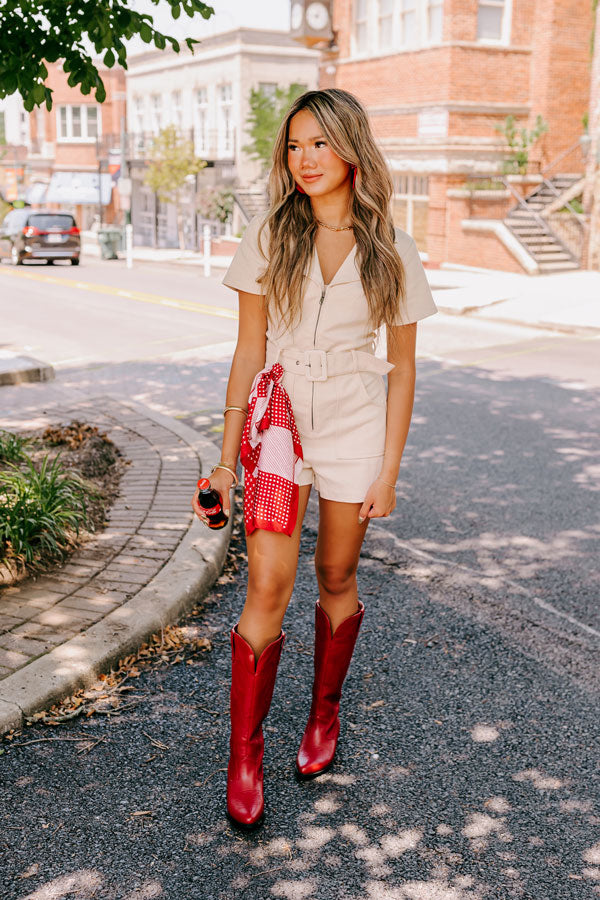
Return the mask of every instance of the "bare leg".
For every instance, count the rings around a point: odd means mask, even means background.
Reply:
[[[238,633],[252,646],[257,659],[268,644],[277,639],[281,631],[282,622],[293,591],[298,561],[301,528],[309,497],[311,485],[299,487],[299,505],[296,525],[292,536],[259,529],[246,538],[248,561],[248,585],[246,602],[238,625]]]
[[[368,517],[362,525],[357,524],[360,503],[343,503],[320,498],[319,529],[315,557],[315,565],[319,590],[319,601],[322,608],[329,616],[333,633],[343,620],[355,614],[358,609],[358,596],[356,574],[361,547],[369,521]]]

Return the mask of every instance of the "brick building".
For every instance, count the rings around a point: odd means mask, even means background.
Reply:
[[[101,104],[96,103],[94,94],[82,95],[78,87],[70,87],[67,82],[68,77],[59,64],[48,65],[49,75],[46,83],[53,91],[53,108],[48,112],[44,106],[38,107],[30,114],[28,131],[25,137],[25,172],[23,188],[25,200],[33,204],[72,210],[82,230],[88,228],[95,217],[99,217],[99,208],[101,204],[103,221],[112,221],[118,214],[118,197],[114,188],[113,174],[118,170],[120,160],[119,145],[121,122],[125,123],[125,83],[124,72],[121,68],[108,69],[100,65],[99,70],[106,89],[106,101]]]
[[[590,39],[593,28],[592,4],[581,0],[331,0],[333,40],[321,55],[320,86],[345,88],[358,96],[367,108],[376,135],[395,177],[394,211],[397,224],[411,231],[432,265],[451,262],[535,273],[579,266],[583,229],[578,203],[585,164],[580,143],[589,100],[590,68]],[[549,128],[532,148],[526,177],[517,175],[499,178],[509,151],[497,128],[511,115],[519,126],[531,128],[540,114]]]

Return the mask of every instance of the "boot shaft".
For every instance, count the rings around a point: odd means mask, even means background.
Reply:
[[[231,745],[237,748],[255,744],[257,751],[262,745],[262,724],[268,713],[272,699],[278,666],[285,637],[283,631],[278,638],[266,647],[257,661],[251,647],[234,627],[231,632],[232,670],[230,701],[231,731]]]
[[[332,635],[330,619],[317,601],[315,608],[315,642],[314,665],[313,704],[339,704],[343,683],[347,674],[364,614],[364,606],[359,600],[359,608],[357,612],[343,621]]]

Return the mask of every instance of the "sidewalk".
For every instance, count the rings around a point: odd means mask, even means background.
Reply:
[[[585,270],[538,276],[531,276],[492,270],[481,270],[447,266],[437,270],[425,270],[440,312],[456,315],[467,315],[494,321],[573,333],[600,331],[600,272]]]
[[[21,726],[26,718],[93,681],[126,654],[135,651],[145,640],[198,603],[221,572],[229,542],[230,526],[213,533],[196,522],[190,507],[190,493],[201,472],[218,460],[218,448],[181,423],[132,403],[121,403],[107,396],[41,411],[36,418],[13,417],[0,421],[0,427],[24,431],[76,418],[93,423],[108,434],[130,464],[121,481],[119,496],[109,513],[107,527],[75,553],[67,563],[46,575],[0,591],[0,734]]]

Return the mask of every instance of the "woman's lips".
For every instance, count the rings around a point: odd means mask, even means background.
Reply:
[[[301,178],[305,181],[310,182],[314,181],[320,177],[321,177],[321,174],[316,175],[305,175]]]

